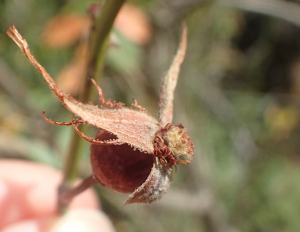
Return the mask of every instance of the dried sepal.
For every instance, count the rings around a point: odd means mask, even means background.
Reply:
[[[174,91],[176,86],[179,73],[180,69],[180,67],[184,59],[186,49],[187,39],[187,27],[185,21],[183,24],[183,29],[181,41],[179,48],[171,66],[169,70],[163,80],[159,95],[159,117],[160,127],[163,127],[167,125],[165,124],[171,123],[173,118],[173,107]]]
[[[7,30],[7,34],[18,46],[26,57],[42,75],[47,84],[50,88],[59,98],[63,98],[64,97],[64,93],[60,90],[54,81],[44,68],[40,65],[32,55],[30,51],[27,43],[25,39],[22,37],[14,26],[12,26]]]
[[[53,125],[64,126],[69,126],[79,124],[84,124],[87,122],[83,120],[73,120],[70,122],[69,123],[65,122],[61,122],[53,121],[45,116],[45,111],[46,113],[45,109],[42,113],[43,118],[49,123]]]
[[[115,103],[117,102],[112,102],[110,99],[106,100],[104,99],[102,90],[97,84],[94,79],[91,79],[91,80],[95,86],[98,92],[99,100],[100,101],[102,105],[110,107],[121,108],[126,108],[124,103],[119,103],[121,102]]]
[[[153,153],[152,141],[155,134],[158,129],[158,121],[151,116],[143,111],[136,111],[125,107],[123,103],[114,103],[109,100],[105,101],[103,95],[101,88],[92,80],[97,87],[100,101],[104,105],[117,108],[119,110],[100,108],[91,104],[84,104],[75,100],[74,98],[60,90],[52,78],[47,72],[36,60],[30,51],[26,41],[19,33],[14,26],[9,28],[7,32],[8,36],[12,38],[31,63],[37,68],[50,88],[58,97],[68,110],[72,112],[77,116],[87,123],[100,129],[103,129],[116,135],[118,138],[117,144],[126,143],[142,151],[149,153]],[[135,138],[138,133],[139,139]]]
[[[119,141],[120,142],[129,144],[138,149],[145,152],[149,153],[153,153],[153,148],[152,141],[158,128],[158,121],[148,114],[140,111],[136,111],[128,108],[112,109],[100,108],[96,106],[84,104],[73,99],[71,100],[65,98],[65,103],[68,109],[76,115],[86,121],[88,124],[107,131],[116,135]]]
[[[157,201],[161,199],[168,189],[173,179],[172,176],[172,171],[170,168],[163,166],[160,162],[158,158],[156,158],[152,169],[151,172],[146,181],[131,194],[125,203],[126,206],[126,204],[137,203],[145,203],[149,204],[155,201]]]

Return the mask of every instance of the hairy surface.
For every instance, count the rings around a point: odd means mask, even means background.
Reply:
[[[136,203],[145,203],[149,204],[162,198],[162,197],[166,192],[170,186],[171,183],[173,179],[172,174],[172,170],[164,166],[162,166],[158,158],[155,158],[155,162],[151,172],[146,181],[130,195],[128,199],[125,203],[125,204]]]
[[[174,94],[175,88],[177,84],[178,74],[179,76],[180,67],[184,59],[186,49],[187,39],[186,40],[187,34],[187,28],[185,23],[183,23],[183,29],[181,41],[177,53],[169,70],[167,74],[164,78],[162,84],[159,95],[159,118],[160,126],[162,127],[166,126],[167,123],[171,123],[173,118],[173,104]]]

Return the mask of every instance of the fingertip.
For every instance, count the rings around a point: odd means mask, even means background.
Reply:
[[[101,204],[98,199],[97,195],[93,188],[90,188],[85,191],[81,193],[72,200],[70,204],[69,209],[82,208],[86,208],[97,209],[101,209]]]
[[[37,221],[33,220],[25,220],[27,221],[23,221],[9,225],[2,229],[1,232],[19,232],[23,231],[30,232],[40,232],[39,226]]]
[[[62,173],[59,171],[43,165],[25,161],[15,160],[0,160],[0,228],[8,224],[25,218],[44,217],[54,216],[56,214],[57,188],[62,178]],[[77,196],[74,199],[70,205],[70,208],[99,208],[99,203],[96,195],[92,188]]]
[[[115,232],[114,228],[110,220],[105,214],[100,211],[92,209],[73,209],[68,211],[64,216],[58,217],[59,216],[54,217],[35,219],[30,219],[24,220],[8,225],[0,230],[2,232],[71,232],[87,232]]]
[[[21,209],[15,202],[13,193],[10,191],[9,184],[4,181],[3,182],[0,178],[0,225],[0,229],[5,225],[14,221],[15,221],[15,218],[19,218],[22,214]]]
[[[53,232],[70,232],[68,231],[77,232],[82,232],[86,231],[93,232],[113,232],[115,231],[111,222],[105,214],[100,211],[91,209],[74,209],[69,211],[57,221],[50,231]]]

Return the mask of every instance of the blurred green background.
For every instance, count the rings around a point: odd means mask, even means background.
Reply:
[[[106,97],[131,105],[133,97],[153,115],[157,116],[157,100],[161,79],[169,68],[178,45],[181,29],[181,21],[185,19],[188,26],[188,45],[186,57],[182,67],[175,95],[174,123],[182,123],[188,130],[195,144],[194,160],[190,165],[179,166],[171,188],[161,201],[150,205],[122,205],[127,196],[99,186],[97,188],[104,210],[112,220],[117,231],[204,231],[221,232],[225,231],[272,232],[280,231],[295,232],[300,229],[300,126],[300,17],[300,1],[258,0],[226,0],[222,1],[186,0],[137,0],[128,2],[113,30],[115,45],[110,46],[103,76],[100,83]],[[23,159],[42,163],[61,169],[67,152],[73,128],[52,126],[43,120],[41,112],[46,109],[46,115],[54,120],[68,121],[68,112],[50,91],[40,75],[31,65],[5,33],[9,26],[14,25],[26,39],[34,56],[57,81],[59,86],[76,97],[82,81],[84,50],[88,29],[87,6],[95,1],[87,0],[0,0],[0,158]],[[80,175],[84,177],[91,174],[89,159],[89,145],[86,141],[80,165]]]

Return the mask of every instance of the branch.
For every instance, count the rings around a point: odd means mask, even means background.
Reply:
[[[125,0],[107,0],[103,6],[100,14],[96,19],[91,31],[89,45],[89,50],[85,83],[82,92],[79,97],[79,101],[84,102],[90,101],[92,97],[91,90],[91,83],[90,78],[99,79],[103,69],[104,65],[104,60],[106,52],[106,48],[108,36],[113,25],[114,20],[122,6]],[[80,138],[74,130],[71,142],[70,147],[65,164],[64,171],[64,177],[63,181],[60,186],[60,190],[61,189],[67,190],[72,188],[72,182],[75,180],[79,159],[81,156],[82,151],[81,146],[82,142]],[[62,205],[60,211],[64,210]],[[79,127],[79,129],[84,130]]]

